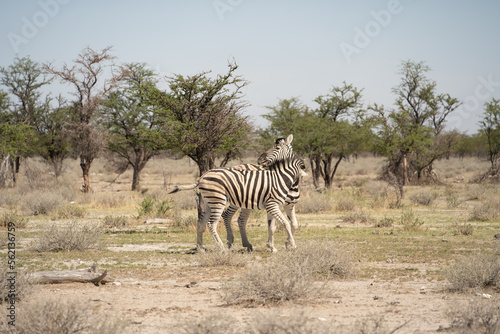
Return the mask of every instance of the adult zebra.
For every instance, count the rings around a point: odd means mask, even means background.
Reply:
[[[295,211],[295,206],[300,197],[300,191],[299,186],[300,178],[298,178],[289,190],[283,206],[286,214],[291,224],[291,231],[293,235],[298,227]],[[253,247],[249,241],[246,232],[246,226],[251,210],[242,207],[238,219],[238,225],[242,241],[242,245],[249,251],[253,251]],[[258,161],[259,164],[243,164],[231,167],[235,169],[252,170],[263,170],[267,167],[262,166],[266,157],[282,145],[285,145],[286,138],[278,138],[275,143],[275,146],[262,155],[261,156]],[[232,218],[237,211],[238,207],[230,203],[227,209],[223,212],[222,216],[226,228],[227,236],[227,244],[230,248],[234,243],[234,236],[232,231],[231,222]],[[276,221],[273,216],[268,213],[267,215],[268,235],[267,247],[272,252],[277,252],[277,250],[274,246],[274,235],[276,228]],[[289,158],[293,158],[293,152],[289,152]]]
[[[264,209],[280,223],[284,225],[287,232],[288,240],[286,244],[287,248],[296,248],[294,237],[290,225],[279,209],[284,202],[291,187],[298,179],[305,168],[304,160],[294,157],[291,145],[294,136],[290,135],[282,144],[271,150],[263,160],[263,165],[268,169],[258,170],[249,170],[230,168],[218,168],[210,170],[202,176],[197,183],[191,186],[177,187],[169,193],[174,193],[181,190],[198,188],[204,200],[204,214],[197,227],[197,248],[202,249],[203,245],[202,236],[208,221],[209,230],[220,248],[225,248],[216,230],[218,222],[223,212],[227,201],[234,206],[249,209]]]

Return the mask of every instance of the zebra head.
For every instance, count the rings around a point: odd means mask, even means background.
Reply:
[[[286,159],[290,159],[294,157],[293,149],[291,143],[293,140],[293,135],[291,134],[286,138],[278,138],[276,141],[274,146],[259,157],[258,164],[266,167],[270,166],[274,164],[278,161],[282,161]]]

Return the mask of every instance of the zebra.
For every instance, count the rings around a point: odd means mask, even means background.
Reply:
[[[300,178],[298,178],[290,189],[283,205],[286,215],[290,221],[292,234],[295,234],[295,231],[298,227],[295,211],[295,207],[300,197],[300,191],[299,186]],[[249,209],[241,208],[240,215],[238,218],[238,225],[240,232],[243,247],[246,247],[248,251],[253,251],[253,247],[249,241],[246,232],[246,226],[251,210]],[[226,228],[227,236],[227,243],[228,247],[232,246],[234,242],[234,237],[231,226],[231,222],[232,218],[239,208],[230,203],[228,207],[223,213],[222,216]],[[276,221],[271,214],[267,214],[268,234],[268,240],[266,245],[271,252],[277,252],[277,250],[274,246],[274,235],[276,228]],[[235,169],[252,170],[262,170],[266,168],[262,166],[254,164],[243,164],[231,167]],[[278,138],[275,143],[275,145],[270,151],[285,143],[286,139],[284,138]],[[258,162],[263,162],[269,151],[261,155]],[[302,173],[303,176],[308,174]]]
[[[271,216],[284,225],[287,232],[288,239],[286,244],[287,248],[297,248],[290,225],[281,212],[278,207],[283,204],[291,187],[295,184],[306,167],[304,161],[294,156],[291,144],[294,136],[290,135],[284,142],[271,150],[262,161],[263,166],[268,168],[261,170],[249,170],[230,168],[218,168],[210,170],[201,177],[196,184],[191,186],[177,187],[169,193],[174,193],[181,190],[198,188],[204,200],[204,211],[202,219],[198,222],[197,231],[197,249],[203,249],[202,237],[207,223],[210,231],[217,244],[221,249],[225,247],[216,230],[218,222],[223,212],[227,202],[237,207],[248,209],[265,209]]]

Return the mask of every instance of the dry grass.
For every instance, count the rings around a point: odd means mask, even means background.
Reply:
[[[303,189],[302,187],[301,192],[300,199],[296,206],[296,213],[302,213],[331,212],[333,209],[334,201],[330,193],[321,193],[317,191],[310,189]]]
[[[28,300],[31,295],[33,291],[33,286],[29,278],[28,274],[23,271],[16,270],[15,283],[15,301],[23,300],[21,301]],[[9,279],[12,278],[12,274],[7,274],[12,271],[7,266],[7,262],[5,259],[1,259],[5,262],[0,265],[0,305],[9,300],[9,294],[13,294],[10,288],[10,283]]]
[[[354,253],[350,248],[331,242],[312,242],[303,244],[295,252],[283,252],[271,257],[269,261],[252,265],[247,271],[225,285],[223,299],[228,304],[279,304],[290,301],[305,300],[329,295],[324,283],[329,277],[353,277],[356,271],[353,264]]]
[[[217,267],[221,266],[226,267],[243,267],[249,262],[250,256],[249,254],[241,253],[229,250],[222,250],[218,248],[212,251],[198,252],[196,255],[196,260],[199,266],[204,267]]]
[[[414,203],[419,205],[428,206],[432,204],[435,198],[434,194],[426,190],[422,190],[417,192],[410,195],[409,194],[409,199]]]
[[[447,269],[445,275],[450,283],[449,290],[454,291],[463,292],[472,289],[479,289],[498,285],[500,281],[500,263],[498,255],[492,255],[478,254],[459,259],[459,260]]]
[[[3,228],[7,227],[10,222],[14,223],[16,228],[24,228],[27,226],[28,220],[26,217],[19,216],[16,212],[6,212],[0,216],[0,227],[4,227]]]
[[[399,222],[402,227],[404,231],[417,231],[421,230],[424,224],[424,221],[416,214],[415,214],[411,208],[405,208],[407,209],[402,209],[401,214],[400,220]]]
[[[341,218],[343,222],[347,223],[356,224],[354,223],[368,224],[372,224],[374,221],[370,214],[362,210],[355,210],[345,215]]]
[[[100,224],[84,224],[73,221],[64,226],[56,223],[52,224],[37,236],[32,243],[30,248],[34,251],[40,252],[57,251],[70,251],[74,250],[81,251],[88,249],[97,248],[101,248],[100,239],[104,231],[104,230]]]
[[[455,305],[447,312],[451,321],[451,330],[455,333],[474,333],[481,334],[500,333],[500,304],[498,300],[476,300],[478,299],[470,301],[467,305]]]
[[[474,221],[490,221],[497,220],[500,216],[500,198],[490,198],[484,203],[479,204],[481,205],[476,206],[471,210],[469,220]]]
[[[69,299],[65,300],[52,298],[45,300],[39,299],[24,303],[17,307],[22,308],[22,312],[18,312],[15,324],[15,333],[22,334],[55,333],[53,334],[74,333],[90,334],[95,333],[107,334],[122,333],[128,323],[122,319],[116,318],[106,313],[94,313],[89,305]],[[9,326],[6,322],[7,317],[1,317],[0,324],[0,332],[5,333],[11,333]]]

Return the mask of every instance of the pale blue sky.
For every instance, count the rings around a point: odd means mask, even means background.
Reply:
[[[493,97],[500,99],[500,1],[492,0],[473,1],[453,0],[397,0],[329,1],[267,0],[117,1],[50,0],[28,1],[0,0],[0,66],[10,66],[14,57],[30,55],[35,61],[71,62],[86,45],[98,49],[111,45],[118,62],[144,62],[164,75],[178,74],[192,74],[208,70],[218,73],[225,72],[228,59],[235,59],[240,66],[239,73],[251,82],[246,91],[246,98],[251,104],[247,112],[258,126],[266,125],[260,115],[267,112],[264,106],[274,105],[281,99],[296,96],[309,106],[315,107],[313,99],[345,81],[363,89],[365,105],[376,102],[390,107],[395,99],[391,90],[399,81],[398,68],[402,60],[425,61],[433,70],[428,76],[437,82],[438,93],[449,93],[466,103],[450,119],[449,126],[475,133],[484,102]]]

